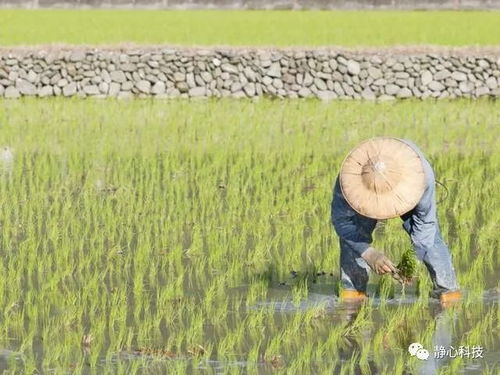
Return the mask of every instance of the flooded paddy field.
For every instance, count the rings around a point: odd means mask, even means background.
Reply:
[[[118,374],[194,373],[199,374],[306,374],[498,374],[500,363],[500,298],[498,239],[500,213],[498,209],[500,104],[494,100],[378,103],[259,100],[255,102],[232,100],[177,101],[39,100],[0,101],[0,371],[5,373]],[[423,265],[419,265],[415,282],[404,289],[394,283],[394,298],[377,293],[380,276],[371,275],[368,302],[355,305],[338,301],[339,246],[330,223],[330,203],[334,180],[346,153],[362,140],[378,134],[411,139],[422,148],[436,170],[440,222],[444,238],[448,242],[464,297],[459,304],[446,308],[428,296],[432,285]],[[410,244],[398,218],[379,224],[374,244],[397,262]],[[425,361],[409,354],[408,346],[417,342],[430,353]]]

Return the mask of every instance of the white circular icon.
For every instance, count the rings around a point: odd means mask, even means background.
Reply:
[[[419,350],[423,348],[423,346],[419,343],[416,342],[409,345],[408,350],[411,356],[415,356]]]
[[[419,349],[416,353],[416,357],[421,360],[427,360],[429,356],[429,354],[428,350],[424,349]]]

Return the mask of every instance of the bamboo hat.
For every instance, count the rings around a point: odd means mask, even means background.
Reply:
[[[362,215],[376,219],[385,219],[400,216],[414,208],[422,197],[425,187],[425,178],[422,160],[417,152],[400,139],[387,137],[378,137],[367,140],[360,144],[351,151],[343,162],[340,173],[340,186],[345,199],[353,209]]]

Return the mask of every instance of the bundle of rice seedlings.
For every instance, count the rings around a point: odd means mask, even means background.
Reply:
[[[403,284],[410,284],[413,280],[416,272],[417,266],[417,260],[414,253],[413,249],[407,249],[402,255],[401,259],[396,268],[398,269],[398,273],[402,280],[403,280]]]

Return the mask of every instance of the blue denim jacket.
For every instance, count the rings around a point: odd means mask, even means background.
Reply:
[[[417,256],[422,261],[428,249],[433,248],[435,241],[435,237],[439,230],[437,218],[435,194],[435,176],[432,168],[420,149],[416,145],[410,141],[402,139],[407,144],[418,153],[422,160],[426,179],[426,187],[421,199],[414,209],[402,216],[404,228],[410,237]],[[332,223],[339,237],[356,253],[360,255],[372,244],[372,232],[376,224],[377,220],[363,216],[352,209],[345,199],[339,185],[339,180],[337,176],[331,207],[331,217]]]

